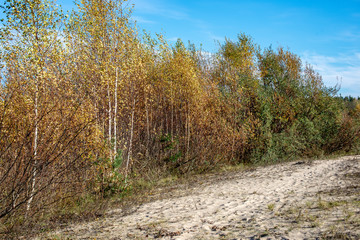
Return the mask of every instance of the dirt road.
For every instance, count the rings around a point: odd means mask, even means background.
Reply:
[[[241,172],[215,176],[204,182],[195,183],[190,189],[174,189],[174,196],[133,207],[130,211],[125,212],[121,209],[116,209],[109,212],[104,217],[92,222],[72,226],[47,235],[51,237],[79,239],[231,239],[360,239],[360,155],[332,160],[325,160],[308,162],[302,161],[269,166]]]

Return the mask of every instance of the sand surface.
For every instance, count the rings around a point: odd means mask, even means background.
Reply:
[[[360,156],[351,156],[333,160],[301,161],[256,168],[257,169],[215,175],[189,185],[180,185],[175,189],[163,191],[159,191],[160,196],[147,203],[131,207],[131,209],[114,209],[108,212],[102,217],[92,222],[76,224],[49,234],[47,237],[56,237],[62,239],[152,239],[156,238],[165,239],[360,239]]]

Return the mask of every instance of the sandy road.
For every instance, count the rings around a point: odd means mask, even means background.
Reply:
[[[130,212],[126,213],[120,209],[111,210],[102,218],[95,221],[71,226],[52,233],[46,237],[78,239],[147,239],[159,238],[164,239],[335,239],[360,239],[360,155],[332,160],[323,160],[310,162],[300,161],[258,168],[254,170],[235,173],[223,178],[221,175],[203,184],[199,183],[189,189],[177,189],[177,196],[154,201],[134,207]]]

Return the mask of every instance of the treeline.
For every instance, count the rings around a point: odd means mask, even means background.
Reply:
[[[339,89],[326,87],[318,73],[308,64],[303,64],[298,56],[285,49],[259,48],[248,35],[240,34],[236,41],[227,40],[221,44],[216,54],[209,54],[191,44],[186,47],[180,39],[171,47],[160,34],[155,39],[148,34],[139,34],[131,18],[131,9],[124,0],[87,0],[77,1],[75,10],[66,16],[52,0],[6,0],[3,6],[6,17],[1,28],[0,141],[0,218],[3,230],[24,223],[65,202],[78,201],[89,193],[103,198],[128,188],[135,178],[206,171],[222,164],[273,162],[298,158],[320,156],[340,151],[359,151],[360,123],[360,100],[335,97]]]

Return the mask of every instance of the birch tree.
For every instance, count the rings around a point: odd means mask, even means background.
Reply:
[[[117,153],[118,143],[118,128],[117,119],[120,105],[118,104],[119,92],[123,85],[120,78],[125,75],[122,70],[125,61],[124,57],[129,48],[126,46],[131,38],[132,31],[128,26],[128,21],[130,10],[124,6],[124,1],[110,1],[86,0],[76,3],[78,12],[73,12],[69,26],[69,30],[70,42],[74,48],[73,52],[77,67],[79,67],[79,77],[85,77],[84,82],[82,84],[87,90],[93,91],[92,97],[96,104],[99,118],[99,125],[105,125],[105,121],[108,121],[103,130],[109,146],[109,158],[114,159]],[[103,115],[106,110],[107,116]]]
[[[15,81],[23,81],[26,88],[26,93],[32,103],[33,136],[31,166],[31,181],[28,194],[27,209],[29,211],[35,194],[39,160],[38,151],[40,122],[40,117],[44,114],[44,110],[43,106],[46,100],[49,83],[48,79],[50,72],[47,65],[51,60],[52,57],[58,54],[60,41],[58,34],[60,27],[62,16],[56,7],[55,2],[47,0],[29,0],[23,1],[15,0],[5,1],[5,11],[6,15],[5,30],[8,36],[3,36],[6,40],[4,48],[5,50],[5,61],[16,61],[17,69],[13,69],[20,77]],[[14,57],[17,59],[9,59]]]

